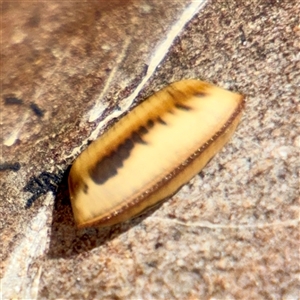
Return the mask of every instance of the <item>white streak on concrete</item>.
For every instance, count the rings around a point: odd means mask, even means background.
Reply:
[[[19,137],[21,130],[25,124],[28,118],[29,114],[29,112],[26,112],[23,117],[21,121],[17,123],[15,127],[13,129],[11,133],[5,138],[3,143],[5,146],[9,146],[9,147],[13,145]]]
[[[14,249],[12,249],[11,255],[6,263],[7,268],[4,271],[3,277],[1,281],[3,299],[37,299],[39,283],[42,271],[42,267],[40,264],[37,268],[34,263],[38,257],[43,256],[45,253],[48,237],[47,233],[48,229],[46,225],[49,215],[47,212],[48,208],[44,205],[39,211],[29,225],[23,239],[19,241],[18,246]],[[48,195],[48,197],[52,197],[52,195]]]
[[[137,87],[132,93],[132,94],[122,101],[122,102],[119,106],[120,109],[114,112],[101,121],[94,130],[89,137],[84,140],[81,145],[73,149],[73,150],[66,158],[74,157],[79,153],[82,145],[87,144],[88,141],[96,139],[104,125],[114,118],[117,118],[126,111],[128,110],[137,96],[149,79],[154,73],[156,69],[161,62],[168,53],[175,39],[181,32],[185,26],[194,16],[197,13],[203,8],[207,1],[208,0],[200,0],[193,2],[184,10],[182,14],[176,22],[171,27],[169,32],[166,33],[166,39],[161,42],[157,47],[148,64],[148,68],[145,76],[141,82]],[[102,115],[94,115],[91,111],[90,115],[94,117],[89,120],[98,118]],[[98,99],[100,101],[104,95],[103,91]],[[97,113],[101,113],[101,109],[99,109]],[[102,113],[103,111],[103,103],[102,105]]]

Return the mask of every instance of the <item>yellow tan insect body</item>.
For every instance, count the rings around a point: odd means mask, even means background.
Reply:
[[[75,221],[78,227],[96,226],[108,226],[127,220],[175,193],[179,188],[199,172],[206,164],[226,143],[232,135],[239,122],[244,104],[244,97],[210,84],[197,80],[184,80],[170,85],[150,97],[131,111],[81,153],[72,166],[69,177],[69,183],[70,195]]]

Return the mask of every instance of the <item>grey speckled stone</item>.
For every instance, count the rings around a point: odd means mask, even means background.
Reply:
[[[4,298],[69,299],[299,299],[299,241],[300,57],[300,1],[208,1],[204,8],[189,1],[169,1],[154,5],[147,1],[115,1],[110,6],[103,2],[84,3],[18,4],[2,3],[2,50],[3,56],[1,118],[1,164],[19,162],[22,168],[18,171],[7,170],[0,173],[1,195],[2,291]],[[75,230],[67,192],[66,176],[61,175],[79,151],[108,126],[134,102],[138,102],[168,83],[182,78],[200,78],[247,95],[246,111],[234,137],[206,168],[163,205],[131,221],[104,229],[93,228],[82,230]],[[31,175],[44,180],[44,187],[59,186],[55,201],[51,192],[39,196],[28,211],[24,209],[26,200],[34,194],[21,190],[30,181]],[[21,99],[22,103],[8,104],[7,98]],[[158,47],[167,35],[170,45]],[[39,194],[39,185],[33,184],[31,191]],[[59,175],[62,181],[53,182],[53,174]],[[160,57],[155,65],[153,58],[155,53]],[[32,109],[30,103],[36,103],[38,110]]]

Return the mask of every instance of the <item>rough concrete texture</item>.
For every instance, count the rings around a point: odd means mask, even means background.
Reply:
[[[299,243],[300,55],[300,4],[298,0],[208,1],[179,1],[115,0],[86,2],[1,2],[1,137],[0,177],[1,251],[1,291],[3,299],[55,299],[59,298],[72,299],[299,299]],[[67,169],[79,152],[132,106],[170,82],[187,78],[199,78],[245,94],[247,98],[246,108],[240,125],[232,140],[207,166],[204,170],[161,206],[131,221],[103,229],[75,230],[66,181]]]

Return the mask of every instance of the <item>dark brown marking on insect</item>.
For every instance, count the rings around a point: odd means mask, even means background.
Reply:
[[[143,144],[147,144],[147,142],[145,142],[137,132],[134,132],[132,135],[132,141],[135,143]]]
[[[195,91],[194,96],[197,97],[202,98],[207,96],[209,94],[204,91],[202,91],[198,92],[200,91],[196,92]]]
[[[148,132],[147,128],[143,126],[139,127],[139,128],[137,132],[140,136],[147,134]]]
[[[177,103],[176,102],[175,107],[181,110],[189,111],[193,108],[189,106],[181,103]]]
[[[129,157],[130,155],[130,151],[133,149],[134,145],[133,141],[129,139],[126,139],[125,142],[118,147],[116,154],[117,155],[122,159],[122,161]]]
[[[123,163],[130,155],[131,150],[134,148],[134,143],[131,139],[126,139],[124,143],[119,146],[116,151],[112,152],[109,156],[105,156],[101,161],[97,162],[96,166],[92,170],[90,173],[92,180],[97,184],[102,184],[106,182],[110,178],[118,174],[118,169],[123,168]]]
[[[84,182],[83,191],[85,194],[88,194],[88,189],[89,189],[87,184],[85,183]]]
[[[170,88],[166,90],[166,91],[174,101],[175,102],[176,102],[178,98],[177,92],[178,91],[173,88],[171,86]],[[171,90],[171,89],[174,91],[173,93]]]
[[[167,124],[162,118],[158,117],[157,120],[159,123],[163,125],[167,125]]]
[[[108,179],[116,175],[117,174],[117,170],[115,166],[115,162],[112,156],[107,156],[97,163],[95,167],[91,170],[90,175],[93,181],[97,184],[101,184],[105,183]]]
[[[154,125],[154,121],[150,119],[150,120],[147,121],[147,126],[149,129],[153,127]]]
[[[128,159],[129,155],[128,151],[124,151],[124,149],[122,148],[118,148],[118,150],[113,152],[110,156],[113,164],[113,166],[116,170],[116,173],[118,168],[122,168],[123,166],[123,162],[127,157]]]
[[[174,86],[170,86],[170,87],[167,91],[171,97],[172,97],[174,101],[174,105],[179,104],[186,99],[187,96],[186,93],[185,93],[179,89],[175,88]]]

